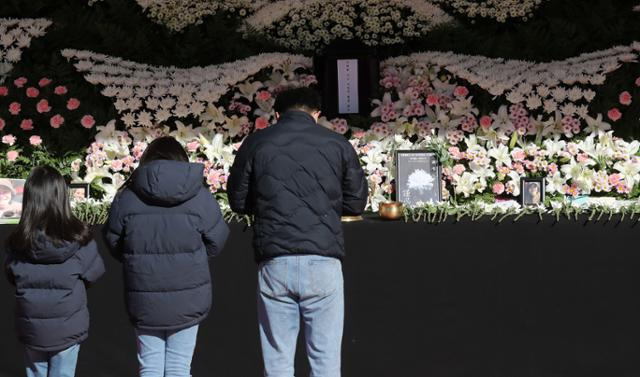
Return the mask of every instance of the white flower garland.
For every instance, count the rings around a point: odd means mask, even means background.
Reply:
[[[138,3],[152,20],[167,27],[172,30],[178,32],[190,25],[201,23],[203,18],[221,12],[228,12],[242,17],[246,16],[265,4],[269,0],[159,0],[137,0]]]
[[[408,66],[413,64],[434,65],[439,69],[443,69],[460,78],[487,91],[494,96],[505,96],[506,100],[513,104],[524,104],[530,110],[535,110],[550,114],[560,110],[566,115],[578,114],[583,118],[588,109],[588,105],[595,97],[595,92],[585,87],[605,84],[606,75],[618,69],[622,63],[636,62],[640,48],[640,43],[636,42],[630,46],[619,46],[604,50],[587,53],[568,59],[543,63],[457,54],[450,52],[426,52],[388,59],[382,63],[382,68]]]
[[[437,3],[447,5],[453,8],[455,12],[466,16],[473,19],[478,17],[494,19],[499,22],[505,22],[509,19],[521,19],[525,21],[532,16],[533,12],[541,5],[544,0],[486,0],[482,1],[464,0],[431,0]]]
[[[22,50],[29,47],[33,38],[40,37],[45,34],[45,30],[52,22],[45,19],[22,19],[0,18],[0,83],[4,80],[13,67],[21,58]]]
[[[427,1],[421,0],[330,0],[281,0],[265,6],[246,19],[245,29],[266,33],[271,38],[285,47],[294,48],[302,47],[307,50],[314,50],[338,38],[349,39],[358,38],[368,45],[401,43],[405,38],[418,36],[425,33],[434,27],[452,21],[452,18],[438,7]],[[406,12],[413,13],[407,17]]]
[[[73,62],[78,71],[85,74],[85,79],[92,84],[105,86],[101,94],[115,99],[115,106],[127,126],[141,125],[151,127],[162,123],[171,117],[183,118],[189,116],[198,117],[204,113],[209,105],[213,104],[233,86],[268,67],[277,67],[287,75],[292,74],[297,68],[304,67],[309,68],[312,64],[311,59],[300,55],[277,53],[261,54],[239,61],[204,67],[183,68],[154,66],[128,61],[118,58],[92,52],[66,49],[62,51],[62,56]]]

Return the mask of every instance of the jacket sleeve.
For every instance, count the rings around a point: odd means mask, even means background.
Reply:
[[[96,281],[104,274],[105,270],[104,264],[102,258],[99,253],[96,242],[93,239],[85,248],[81,256],[82,272],[80,276],[83,281],[90,285]]]
[[[11,268],[11,264],[13,259],[12,254],[11,252],[7,250],[4,262],[4,270],[6,277],[10,284],[15,286],[15,277]]]
[[[202,208],[203,212],[201,216],[202,222],[202,229],[201,227],[202,238],[206,248],[207,254],[211,257],[218,255],[222,250],[225,244],[229,234],[229,228],[224,219],[219,206],[214,197],[206,190],[204,197],[205,203],[203,203]]]
[[[362,213],[366,207],[368,196],[368,186],[366,178],[356,153],[351,144],[347,143],[346,150],[343,155],[343,180],[342,184],[343,204],[343,214],[348,215],[358,215]]]
[[[111,205],[107,222],[103,230],[104,239],[112,256],[122,263],[123,260],[123,243],[124,221],[122,217],[120,206],[120,193],[114,199]]]
[[[252,213],[252,207],[250,191],[250,183],[252,172],[252,158],[250,149],[249,140],[245,140],[239,149],[234,160],[227,183],[227,191],[229,199],[229,203],[232,210],[237,213],[251,215]]]

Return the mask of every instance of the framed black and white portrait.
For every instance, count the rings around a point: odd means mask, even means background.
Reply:
[[[397,201],[401,202],[410,207],[416,206],[421,203],[436,203],[441,201],[441,167],[438,158],[435,153],[423,150],[400,150],[396,152],[396,187]]]

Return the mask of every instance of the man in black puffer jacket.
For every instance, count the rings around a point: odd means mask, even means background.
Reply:
[[[266,376],[289,377],[294,376],[293,359],[301,314],[304,322],[308,354],[313,376],[332,377],[340,376],[340,356],[344,310],[344,304],[341,260],[345,255],[341,216],[361,214],[366,204],[368,191],[366,179],[354,149],[343,136],[317,125],[320,103],[319,95],[309,87],[285,90],[277,96],[274,108],[279,119],[276,125],[251,135],[243,142],[232,167],[227,187],[231,208],[238,213],[254,215],[254,247],[256,259],[259,263],[259,291],[258,306],[262,349]]]

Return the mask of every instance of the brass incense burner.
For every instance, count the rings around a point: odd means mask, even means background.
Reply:
[[[384,219],[389,220],[395,220],[399,219],[403,217],[403,210],[404,208],[402,203],[398,202],[383,202],[385,203],[380,203],[379,208],[379,216]]]

